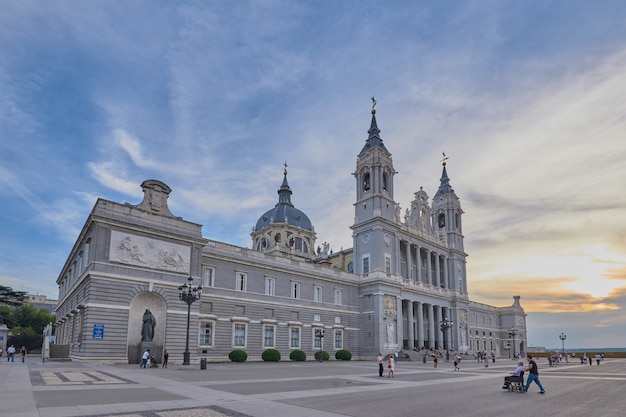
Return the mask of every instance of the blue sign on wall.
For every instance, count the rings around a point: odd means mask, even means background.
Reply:
[[[93,335],[93,339],[103,339],[104,337],[104,324],[94,324]]]

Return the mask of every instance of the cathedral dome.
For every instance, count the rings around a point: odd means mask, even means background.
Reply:
[[[285,223],[294,227],[298,227],[309,231],[313,231],[313,227],[310,220],[307,215],[293,205],[290,198],[292,192],[287,181],[287,173],[285,170],[283,182],[278,192],[279,196],[279,200],[275,207],[269,210],[259,218],[255,226],[255,231],[259,231],[273,223]]]

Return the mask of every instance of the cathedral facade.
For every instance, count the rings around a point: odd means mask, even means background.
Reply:
[[[353,248],[332,253],[328,244],[316,245],[316,232],[309,217],[293,205],[285,167],[276,205],[261,216],[252,228],[250,249],[205,238],[201,226],[173,215],[166,202],[172,190],[159,180],[148,180],[141,184],[145,197],[138,206],[99,199],[91,212],[57,280],[59,288],[56,329],[57,344],[68,345],[72,360],[108,363],[138,363],[142,347],[149,343],[158,359],[166,349],[174,362],[186,349],[187,319],[190,327],[189,348],[191,360],[225,361],[233,349],[244,349],[252,360],[259,360],[264,349],[277,349],[286,360],[294,349],[303,350],[309,358],[322,349],[333,358],[336,351],[346,349],[357,359],[401,351],[486,352],[500,357],[524,351],[527,338],[525,314],[516,295],[511,306],[497,307],[469,301],[460,200],[451,186],[444,161],[439,187],[432,200],[421,187],[403,215],[394,198],[394,170],[392,158],[381,138],[374,109],[367,139],[356,159]],[[196,302],[189,305],[179,299],[179,288],[188,281],[204,289]],[[146,340],[145,318],[150,313],[150,340]]]

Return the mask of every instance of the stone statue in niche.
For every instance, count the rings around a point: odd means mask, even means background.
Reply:
[[[146,309],[143,315],[143,321],[141,333],[142,338],[142,342],[152,342],[154,335],[154,329],[156,325],[156,320],[155,318],[149,309]]]
[[[390,344],[395,344],[396,342],[396,335],[395,331],[394,324],[390,322],[388,322],[386,327],[387,333],[387,342]]]

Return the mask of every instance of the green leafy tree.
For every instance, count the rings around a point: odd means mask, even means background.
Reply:
[[[46,309],[36,309],[32,304],[24,304],[18,307],[15,307],[13,313],[15,324],[20,326],[25,329],[30,328],[37,334],[41,334],[47,324],[55,321],[55,316],[47,311]]]
[[[5,304],[13,306],[19,306],[23,304],[27,293],[23,291],[16,291],[9,287],[0,285],[0,304]]]
[[[8,328],[12,328],[15,324],[15,320],[13,314],[13,310],[14,308],[8,305],[4,304],[0,304],[0,322],[4,322],[4,324],[6,324]]]

